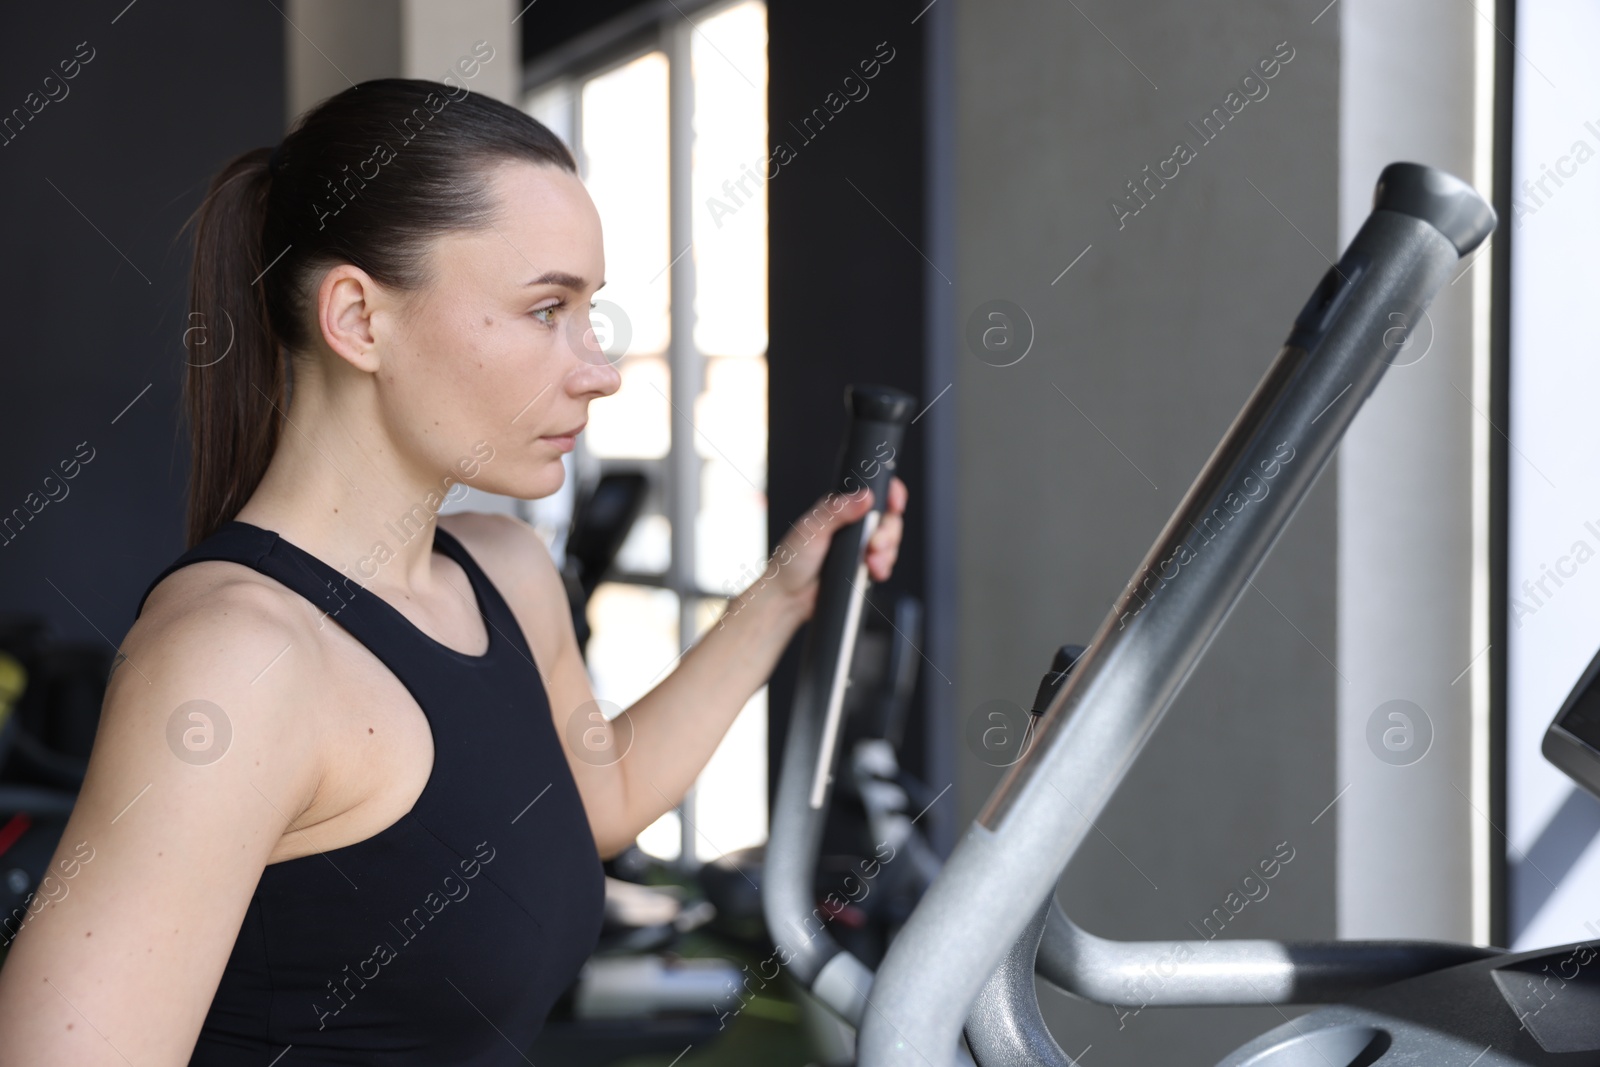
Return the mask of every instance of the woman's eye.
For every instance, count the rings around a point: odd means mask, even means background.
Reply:
[[[531,314],[542,324],[548,326],[555,326],[554,319],[555,314],[563,305],[557,304],[546,307],[535,309]]]

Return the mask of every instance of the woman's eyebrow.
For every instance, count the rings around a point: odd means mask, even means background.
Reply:
[[[582,278],[570,273],[558,270],[550,270],[524,283],[524,287],[543,284],[552,284],[562,286],[577,291],[583,290],[586,286],[586,282]]]

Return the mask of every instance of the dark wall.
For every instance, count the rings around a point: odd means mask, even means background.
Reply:
[[[120,642],[146,584],[181,550],[187,451],[178,423],[189,254],[177,234],[203,194],[211,174],[233,153],[276,142],[284,126],[283,21],[272,5],[109,3],[16,5],[9,11],[0,41],[0,115],[14,116],[0,140],[0,224],[7,254],[0,256],[0,300],[6,385],[0,392],[0,518],[12,518],[0,541],[0,612],[43,614],[58,638]],[[68,81],[58,63],[78,55],[80,65]]]
[[[768,525],[772,544],[829,486],[845,421],[842,399],[846,385],[857,382],[891,385],[917,395],[919,409],[933,398],[924,385],[924,213],[923,34],[912,21],[924,3],[851,4],[835,0],[768,0],[769,139],[772,156],[767,187],[770,231]],[[923,595],[923,433],[926,423],[911,426],[898,472],[912,493],[899,564],[883,593]],[[774,769],[786,730],[799,644],[798,640],[773,676],[769,692],[769,741]],[[902,760],[912,771],[923,772],[922,695],[930,681],[926,660]]]
[[[536,7],[531,5],[517,23],[521,27],[523,62],[527,63],[599,26],[633,8],[644,6],[637,0],[540,0]]]

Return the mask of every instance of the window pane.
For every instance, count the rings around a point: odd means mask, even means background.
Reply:
[[[696,783],[694,796],[695,856],[704,863],[724,854],[765,842],[767,835],[767,691],[764,686],[748,701],[731,726]]]
[[[767,367],[764,359],[715,358],[704,361],[704,390],[695,403],[695,425],[699,431],[694,437],[695,447],[703,459],[730,462],[758,485],[764,484],[767,440]]]
[[[588,618],[593,632],[588,647],[588,668],[596,698],[627,708],[667,676],[679,658],[679,601],[673,591],[605,581],[597,587],[588,604]],[[681,854],[680,821],[677,811],[668,811],[637,838],[640,849],[661,859],[674,860]]]
[[[627,708],[667,676],[679,657],[679,612],[677,595],[669,590],[604,581],[597,586],[588,603],[587,615],[592,630],[587,662],[596,698]],[[561,708],[555,710],[560,721]]]
[[[696,348],[707,355],[755,357],[764,354],[767,344],[767,224],[766,25],[764,4],[748,1],[701,22],[691,47],[694,88],[694,148],[692,169],[693,243],[697,276],[694,337]]]
[[[528,96],[524,110],[547,127],[570,147],[573,142],[572,120],[573,116],[573,84],[566,80],[559,80],[542,87]]]
[[[696,583],[705,591],[733,595],[749,586],[763,570],[767,560],[765,497],[726,462],[708,462],[703,466],[701,480],[701,508],[696,518]]]
[[[668,65],[664,53],[654,52],[585,82],[581,92],[581,163],[584,181],[602,219],[607,286],[598,297],[621,307],[628,319],[632,337],[628,352],[663,353],[669,338],[669,220]]]
[[[680,816],[676,809],[665,813],[642,832],[636,840],[641,851],[662,860],[676,860],[681,854],[682,833]]]
[[[665,358],[657,356],[625,357],[618,366],[622,381],[618,393],[596,400],[589,408],[589,422],[583,436],[590,454],[602,458],[658,459],[667,456],[670,447],[671,419],[669,367]]]
[[[696,521],[696,580],[701,589],[732,594],[744,589],[765,564],[767,546],[765,483],[767,427],[766,422],[766,364],[764,359],[719,358],[706,361],[705,390],[696,403],[697,447],[705,461],[702,469],[700,509]]]
[[[618,552],[614,565],[618,571],[634,574],[664,574],[669,567],[671,555],[671,523],[666,516],[659,514],[641,514],[628,534]]]

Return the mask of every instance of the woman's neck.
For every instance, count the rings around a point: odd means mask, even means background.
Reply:
[[[317,375],[298,381],[276,451],[260,484],[236,517],[241,521],[271,530],[369,588],[410,591],[427,589],[434,583],[431,554],[437,515],[452,482],[404,456],[377,416],[376,394],[370,376],[332,389]]]

